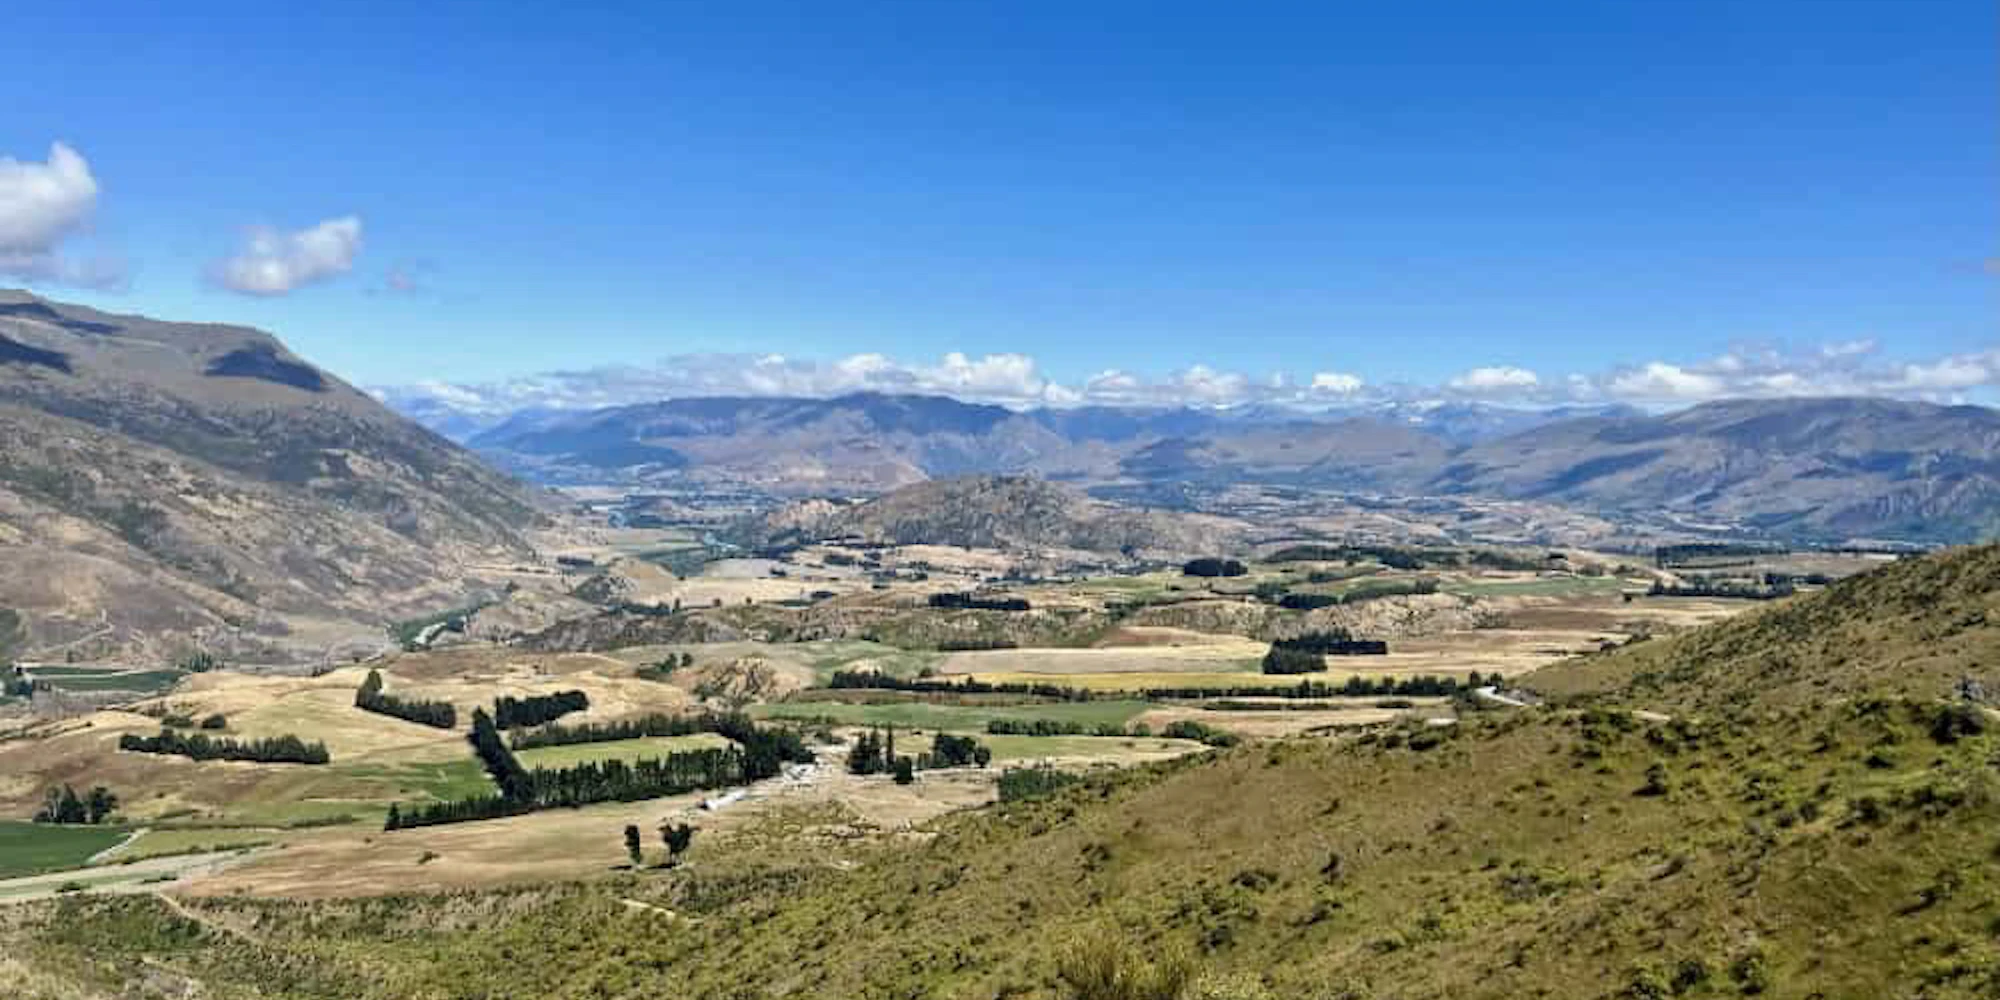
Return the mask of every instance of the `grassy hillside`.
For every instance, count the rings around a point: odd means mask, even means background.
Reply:
[[[2000,552],[1981,548],[1903,564],[1738,621],[1568,664],[1535,681],[1559,699],[1536,711],[1474,715],[1456,729],[1411,727],[1341,742],[1293,739],[1088,778],[1045,801],[1004,805],[945,820],[928,836],[854,845],[787,823],[753,837],[701,842],[684,869],[524,892],[328,903],[229,901],[66,900],[0,913],[0,945],[36,996],[105,996],[140,974],[198,981],[210,996],[373,997],[1062,997],[1059,956],[1091,940],[1138,964],[1186,954],[1205,974],[1236,977],[1222,995],[1323,998],[1714,997],[1974,998],[2000,995],[2000,738],[1987,708],[1958,699],[1961,677],[2000,686],[1995,628],[1970,616],[2000,595]]]
[[[1785,601],[1667,641],[1647,641],[1607,654],[1580,658],[1536,672],[1529,685],[1552,695],[1593,697],[1666,711],[1691,710],[1720,712],[1814,703],[1872,693],[1921,698],[1954,697],[1968,678],[2000,699],[2000,548],[1985,545],[1905,562],[1847,579],[1810,598]]]

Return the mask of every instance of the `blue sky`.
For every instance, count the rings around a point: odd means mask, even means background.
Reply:
[[[1533,392],[1568,399],[1658,366],[1705,378],[1693,393],[1788,386],[1982,394],[1994,381],[2000,207],[1995,6],[1989,0],[1284,4],[853,2],[776,4],[222,3],[41,5],[12,13],[0,73],[0,156],[40,165],[58,140],[86,162],[96,190],[85,222],[13,254],[11,282],[119,311],[258,324],[355,382],[488,384],[607,365],[714,367],[723,386],[732,355],[783,354],[787,376],[838,387],[840,358],[950,388],[955,350],[974,381],[1018,377],[1020,364],[981,369],[987,355],[1026,355],[1035,380],[1080,389],[1109,369],[1166,393],[1209,376],[1307,386],[1315,374],[1474,393]],[[260,269],[229,269],[266,226]],[[101,274],[121,260],[122,289],[72,287]],[[307,248],[288,237],[330,223]]]

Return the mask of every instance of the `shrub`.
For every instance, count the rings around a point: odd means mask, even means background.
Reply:
[[[1071,1000],[1181,1000],[1193,980],[1194,965],[1184,952],[1173,949],[1152,962],[1141,958],[1107,933],[1078,942],[1064,950],[1058,958],[1058,976],[1064,984]]]
[[[1001,775],[998,782],[998,798],[1002,803],[1032,801],[1049,797],[1062,789],[1081,780],[1077,775],[1055,769],[1045,765],[1029,768],[1007,768]]]

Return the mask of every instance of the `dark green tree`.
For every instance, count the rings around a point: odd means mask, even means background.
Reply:
[[[624,832],[625,845],[632,864],[635,868],[640,866],[642,862],[641,832],[637,825],[626,825]]]
[[[85,822],[95,825],[104,822],[117,807],[117,797],[104,786],[99,785],[91,788],[84,802]]]
[[[694,827],[685,823],[663,825],[660,829],[662,839],[668,851],[670,863],[676,862],[690,847],[695,831]]]

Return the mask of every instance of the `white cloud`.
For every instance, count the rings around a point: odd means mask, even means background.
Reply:
[[[1657,361],[1648,363],[1635,370],[1613,375],[1608,386],[1611,394],[1629,400],[1645,401],[1658,400],[1697,400],[1717,397],[1724,394],[1725,380],[1721,377],[1688,370],[1675,365]]]
[[[1348,395],[1359,391],[1364,385],[1363,380],[1355,375],[1338,372],[1319,372],[1313,376],[1310,385],[1312,391],[1319,394]]]
[[[225,288],[249,295],[274,296],[351,271],[361,248],[362,224],[358,217],[349,216],[326,220],[302,231],[284,232],[268,227],[253,227],[247,232],[244,245],[236,255],[217,263],[212,270],[215,281]]]
[[[1513,366],[1495,366],[1474,368],[1450,380],[1448,384],[1450,388],[1469,393],[1507,393],[1537,387],[1540,383],[1539,376],[1533,371]]]
[[[1919,392],[1957,392],[1994,384],[2000,365],[1996,365],[1996,351],[1981,355],[1963,355],[1948,357],[1929,363],[1904,365],[1899,385],[1902,389]]]
[[[116,286],[124,281],[125,265],[115,258],[71,259],[61,252],[62,244],[85,229],[95,211],[100,188],[85,158],[71,147],[59,142],[52,144],[45,163],[0,157],[0,273],[28,279],[98,287]]]
[[[1743,343],[1707,360],[1657,360],[1600,371],[1543,375],[1512,365],[1469,370],[1441,385],[1366,382],[1358,375],[1328,370],[1297,379],[1282,372],[1253,375],[1199,363],[1160,377],[1109,368],[1070,384],[1047,377],[1033,357],[1009,353],[977,356],[951,351],[931,363],[910,363],[874,352],[821,361],[770,354],[710,354],[673,357],[649,367],[630,366],[550,373],[481,386],[452,385],[449,393],[415,386],[383,391],[390,395],[416,393],[466,412],[498,413],[529,406],[577,408],[718,395],[826,397],[861,391],[950,395],[959,399],[1018,407],[1083,405],[1231,407],[1255,404],[1331,409],[1442,404],[1453,401],[1532,407],[1625,403],[1654,408],[1736,397],[1867,395],[1954,401],[1972,394],[2000,392],[2000,349],[1932,359],[1886,361],[1873,340],[1796,347]]]

